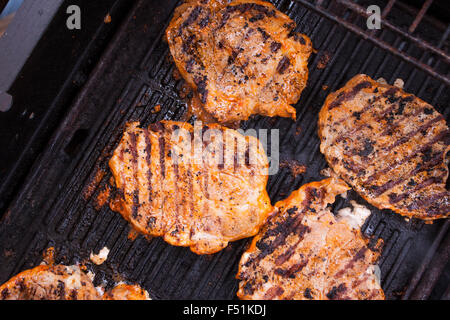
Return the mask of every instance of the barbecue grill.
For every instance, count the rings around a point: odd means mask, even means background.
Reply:
[[[110,12],[113,24],[87,25],[92,30],[91,39],[78,39],[80,47],[67,61],[75,66],[65,76],[63,90],[42,92],[52,98],[47,107],[38,109],[34,115],[37,123],[27,134],[15,135],[21,122],[30,115],[20,117],[24,107],[47,100],[30,101],[23,93],[32,91],[30,81],[53,81],[38,73],[45,72],[40,65],[48,50],[57,50],[60,38],[52,35],[65,23],[67,2],[63,3],[34,52],[10,90],[14,103],[10,111],[0,115],[2,163],[0,183],[0,284],[22,270],[38,265],[46,248],[54,246],[56,263],[71,264],[88,260],[90,252],[97,252],[106,245],[111,250],[107,261],[100,266],[88,265],[96,273],[95,284],[105,283],[109,286],[119,279],[139,283],[156,299],[235,299],[238,283],[235,277],[240,257],[250,238],[234,242],[217,254],[197,256],[185,248],[171,246],[159,238],[129,237],[130,227],[121,215],[98,203],[98,196],[108,187],[111,176],[107,163],[120,138],[126,121],[139,121],[145,126],[161,119],[180,120],[187,110],[187,101],[179,95],[184,86],[183,80],[173,76],[174,70],[164,32],[179,1],[118,1],[110,1],[95,10]],[[304,174],[293,176],[287,167],[270,177],[267,188],[273,203],[284,198],[305,183],[323,179],[319,172],[328,166],[319,149],[317,130],[318,113],[327,95],[341,87],[354,75],[364,72],[375,79],[382,77],[392,84],[396,78],[404,79],[404,89],[432,104],[449,122],[450,100],[449,9],[445,1],[351,0],[273,0],[276,7],[296,21],[298,31],[310,37],[317,52],[310,59],[308,84],[296,106],[297,120],[256,116],[240,124],[243,129],[280,129],[280,161],[297,161],[308,168]],[[350,205],[351,199],[365,205],[373,211],[361,230],[374,246],[380,237],[385,243],[379,262],[382,286],[388,299],[450,299],[450,246],[449,221],[441,220],[429,224],[413,219],[408,221],[388,210],[377,210],[351,190],[346,199],[340,197],[333,206],[335,211]],[[366,7],[376,4],[382,9],[381,29],[368,30]],[[81,10],[95,6],[88,1],[80,1]],[[51,45],[43,46],[47,38]],[[161,104],[160,112],[153,108]]]

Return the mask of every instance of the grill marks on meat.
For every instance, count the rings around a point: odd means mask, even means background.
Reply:
[[[240,281],[237,296],[242,299],[292,299],[296,300],[311,299],[384,299],[384,294],[374,275],[374,264],[380,254],[369,249],[366,241],[359,230],[351,228],[344,219],[337,220],[327,206],[335,201],[335,196],[350,189],[341,179],[329,178],[318,182],[308,183],[292,193],[287,199],[276,203],[274,213],[265,226],[253,240],[249,248],[242,256],[237,277]]]
[[[104,294],[102,296],[94,286],[90,278],[76,265],[69,266],[59,265],[41,265],[34,268],[21,272],[2,285],[0,287],[0,300],[103,300],[146,300],[150,299],[147,291],[143,289],[138,285],[119,284]]]
[[[221,123],[228,123],[248,119],[253,113],[269,116],[296,117],[296,110],[290,105],[297,102],[306,84],[308,74],[307,61],[312,51],[310,39],[304,35],[294,32],[295,24],[289,17],[280,12],[271,4],[265,1],[251,0],[228,1],[224,0],[188,0],[176,9],[174,16],[166,32],[170,50],[177,67],[184,78],[196,92],[205,110]]]
[[[163,237],[168,243],[180,246],[189,246],[194,253],[207,254],[217,252],[226,246],[228,242],[255,235],[272,210],[266,190],[268,175],[268,162],[263,148],[257,138],[244,136],[235,131],[216,124],[194,127],[185,122],[163,121],[151,125],[147,128],[140,128],[138,123],[129,123],[120,142],[109,163],[120,197],[111,203],[111,208],[120,213],[140,232],[147,235]]]
[[[15,276],[0,287],[0,300],[97,300],[101,298],[88,276],[82,272],[78,266],[70,266],[56,265],[50,266],[42,265],[32,269],[24,271]]]
[[[449,149],[450,133],[444,117],[431,106],[420,99],[396,87],[378,83],[365,75],[357,75],[342,88],[328,97],[319,115],[319,135],[321,139],[321,151],[334,171],[348,183],[371,204],[381,209],[388,209],[405,216],[428,220],[448,217],[450,210],[450,195],[445,185],[448,174],[446,156]]]

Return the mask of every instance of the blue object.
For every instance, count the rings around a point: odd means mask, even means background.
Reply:
[[[24,0],[9,0],[7,4],[4,9],[0,14],[0,18],[2,18],[18,10],[18,9],[21,5],[23,1]]]

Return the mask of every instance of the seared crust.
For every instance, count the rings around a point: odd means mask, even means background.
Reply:
[[[170,244],[180,246],[189,246],[194,253],[201,254],[215,253],[227,246],[228,242],[255,235],[272,209],[266,189],[268,174],[268,162],[263,148],[258,139],[254,137],[246,137],[233,130],[214,124],[197,128],[198,132],[194,134],[194,127],[185,122],[164,121],[150,125],[147,129],[139,128],[137,123],[128,124],[121,141],[109,163],[117,187],[121,194],[117,201],[111,203],[111,208],[120,213],[141,233],[152,236],[161,236]],[[209,140],[207,135],[214,132],[224,137],[224,145],[219,144],[223,139],[215,139],[212,134]],[[225,160],[221,164],[213,160],[222,150]],[[183,130],[179,136],[174,135],[177,130]],[[198,141],[203,134],[203,141]]]
[[[422,100],[396,87],[376,82],[366,75],[358,75],[353,78],[341,89],[329,95],[319,115],[319,134],[321,141],[320,149],[325,156],[331,168],[371,204],[381,209],[390,209],[404,216],[428,220],[448,217],[450,210],[450,195],[445,185],[448,174],[446,156],[449,149],[450,134],[444,117],[431,106]]]
[[[52,266],[43,265],[21,272],[12,278],[0,287],[0,300],[98,300],[102,298],[98,293],[89,277],[77,266],[52,265]]]
[[[242,299],[292,299],[296,300],[323,299],[384,299],[384,294],[374,275],[374,264],[380,254],[367,248],[367,241],[363,238],[359,229],[352,229],[345,220],[337,220],[326,205],[333,203],[336,196],[350,189],[341,179],[329,178],[318,182],[308,183],[292,193],[287,199],[276,203],[274,214],[266,225],[253,240],[249,248],[242,256],[237,277],[240,281],[237,296]]]
[[[254,0],[188,0],[176,9],[175,14],[166,32],[170,50],[179,71],[191,87],[195,89],[204,107],[217,121],[224,123],[248,119],[250,115],[257,114],[295,118],[297,111],[290,105],[297,102],[306,84],[308,73],[307,62],[312,50],[311,41],[307,36],[294,32],[296,25],[289,17],[280,12],[269,2]]]

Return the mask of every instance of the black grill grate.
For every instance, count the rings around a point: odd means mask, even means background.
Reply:
[[[134,240],[128,239],[129,227],[119,214],[113,212],[106,206],[96,210],[96,198],[108,183],[111,176],[107,168],[107,162],[121,135],[121,130],[127,121],[138,120],[145,125],[163,119],[181,119],[187,104],[177,96],[183,82],[172,77],[174,66],[171,62],[167,44],[163,40],[163,33],[177,2],[168,0],[161,4],[139,1],[112,42],[43,154],[36,162],[24,185],[1,220],[0,229],[0,283],[21,270],[34,266],[42,260],[42,253],[48,246],[56,246],[56,262],[73,263],[82,261],[105,246],[112,250],[104,266],[94,267],[97,283],[112,281],[116,272],[129,281],[141,283],[156,298],[235,299],[237,263],[248,239],[233,243],[219,253],[209,256],[197,256],[187,249],[171,246],[158,239],[148,240],[141,236]],[[320,152],[316,126],[318,113],[327,95],[341,86],[356,73],[367,73],[374,78],[383,77],[391,83],[397,78],[405,79],[405,89],[431,103],[449,120],[448,60],[436,53],[432,55],[419,44],[385,28],[372,34],[357,31],[365,21],[349,1],[302,1],[279,0],[274,3],[298,22],[297,30],[309,36],[318,52],[312,56],[309,65],[310,73],[308,84],[297,106],[297,123],[288,119],[257,117],[242,123],[243,128],[280,128],[280,160],[295,159],[308,167],[306,174],[293,177],[287,167],[269,179],[268,189],[272,202],[278,201],[305,183],[323,178],[318,172],[327,166]],[[448,237],[448,223],[440,220],[431,225],[415,220],[406,221],[388,211],[376,210],[351,191],[348,198],[336,201],[335,210],[344,207],[353,199],[370,207],[373,213],[363,227],[363,232],[375,242],[381,237],[385,244],[380,262],[382,285],[388,298],[395,299],[403,297],[445,298],[448,281],[448,250],[441,249]],[[440,35],[439,27],[425,19],[413,30],[415,38],[420,39],[422,29]],[[388,14],[400,20],[408,18],[398,10],[399,0]],[[437,44],[430,44],[441,50],[448,50],[447,31]],[[436,279],[431,287],[423,288],[429,270],[433,270]],[[371,4],[378,4],[383,8],[395,2],[370,0]],[[162,105],[161,112],[153,113],[153,106]],[[96,174],[105,171],[105,175],[97,181]],[[328,59],[325,69],[317,67]],[[434,283],[440,283],[439,289],[434,289]],[[416,63],[409,58],[418,56]],[[364,0],[358,4],[365,7]]]

